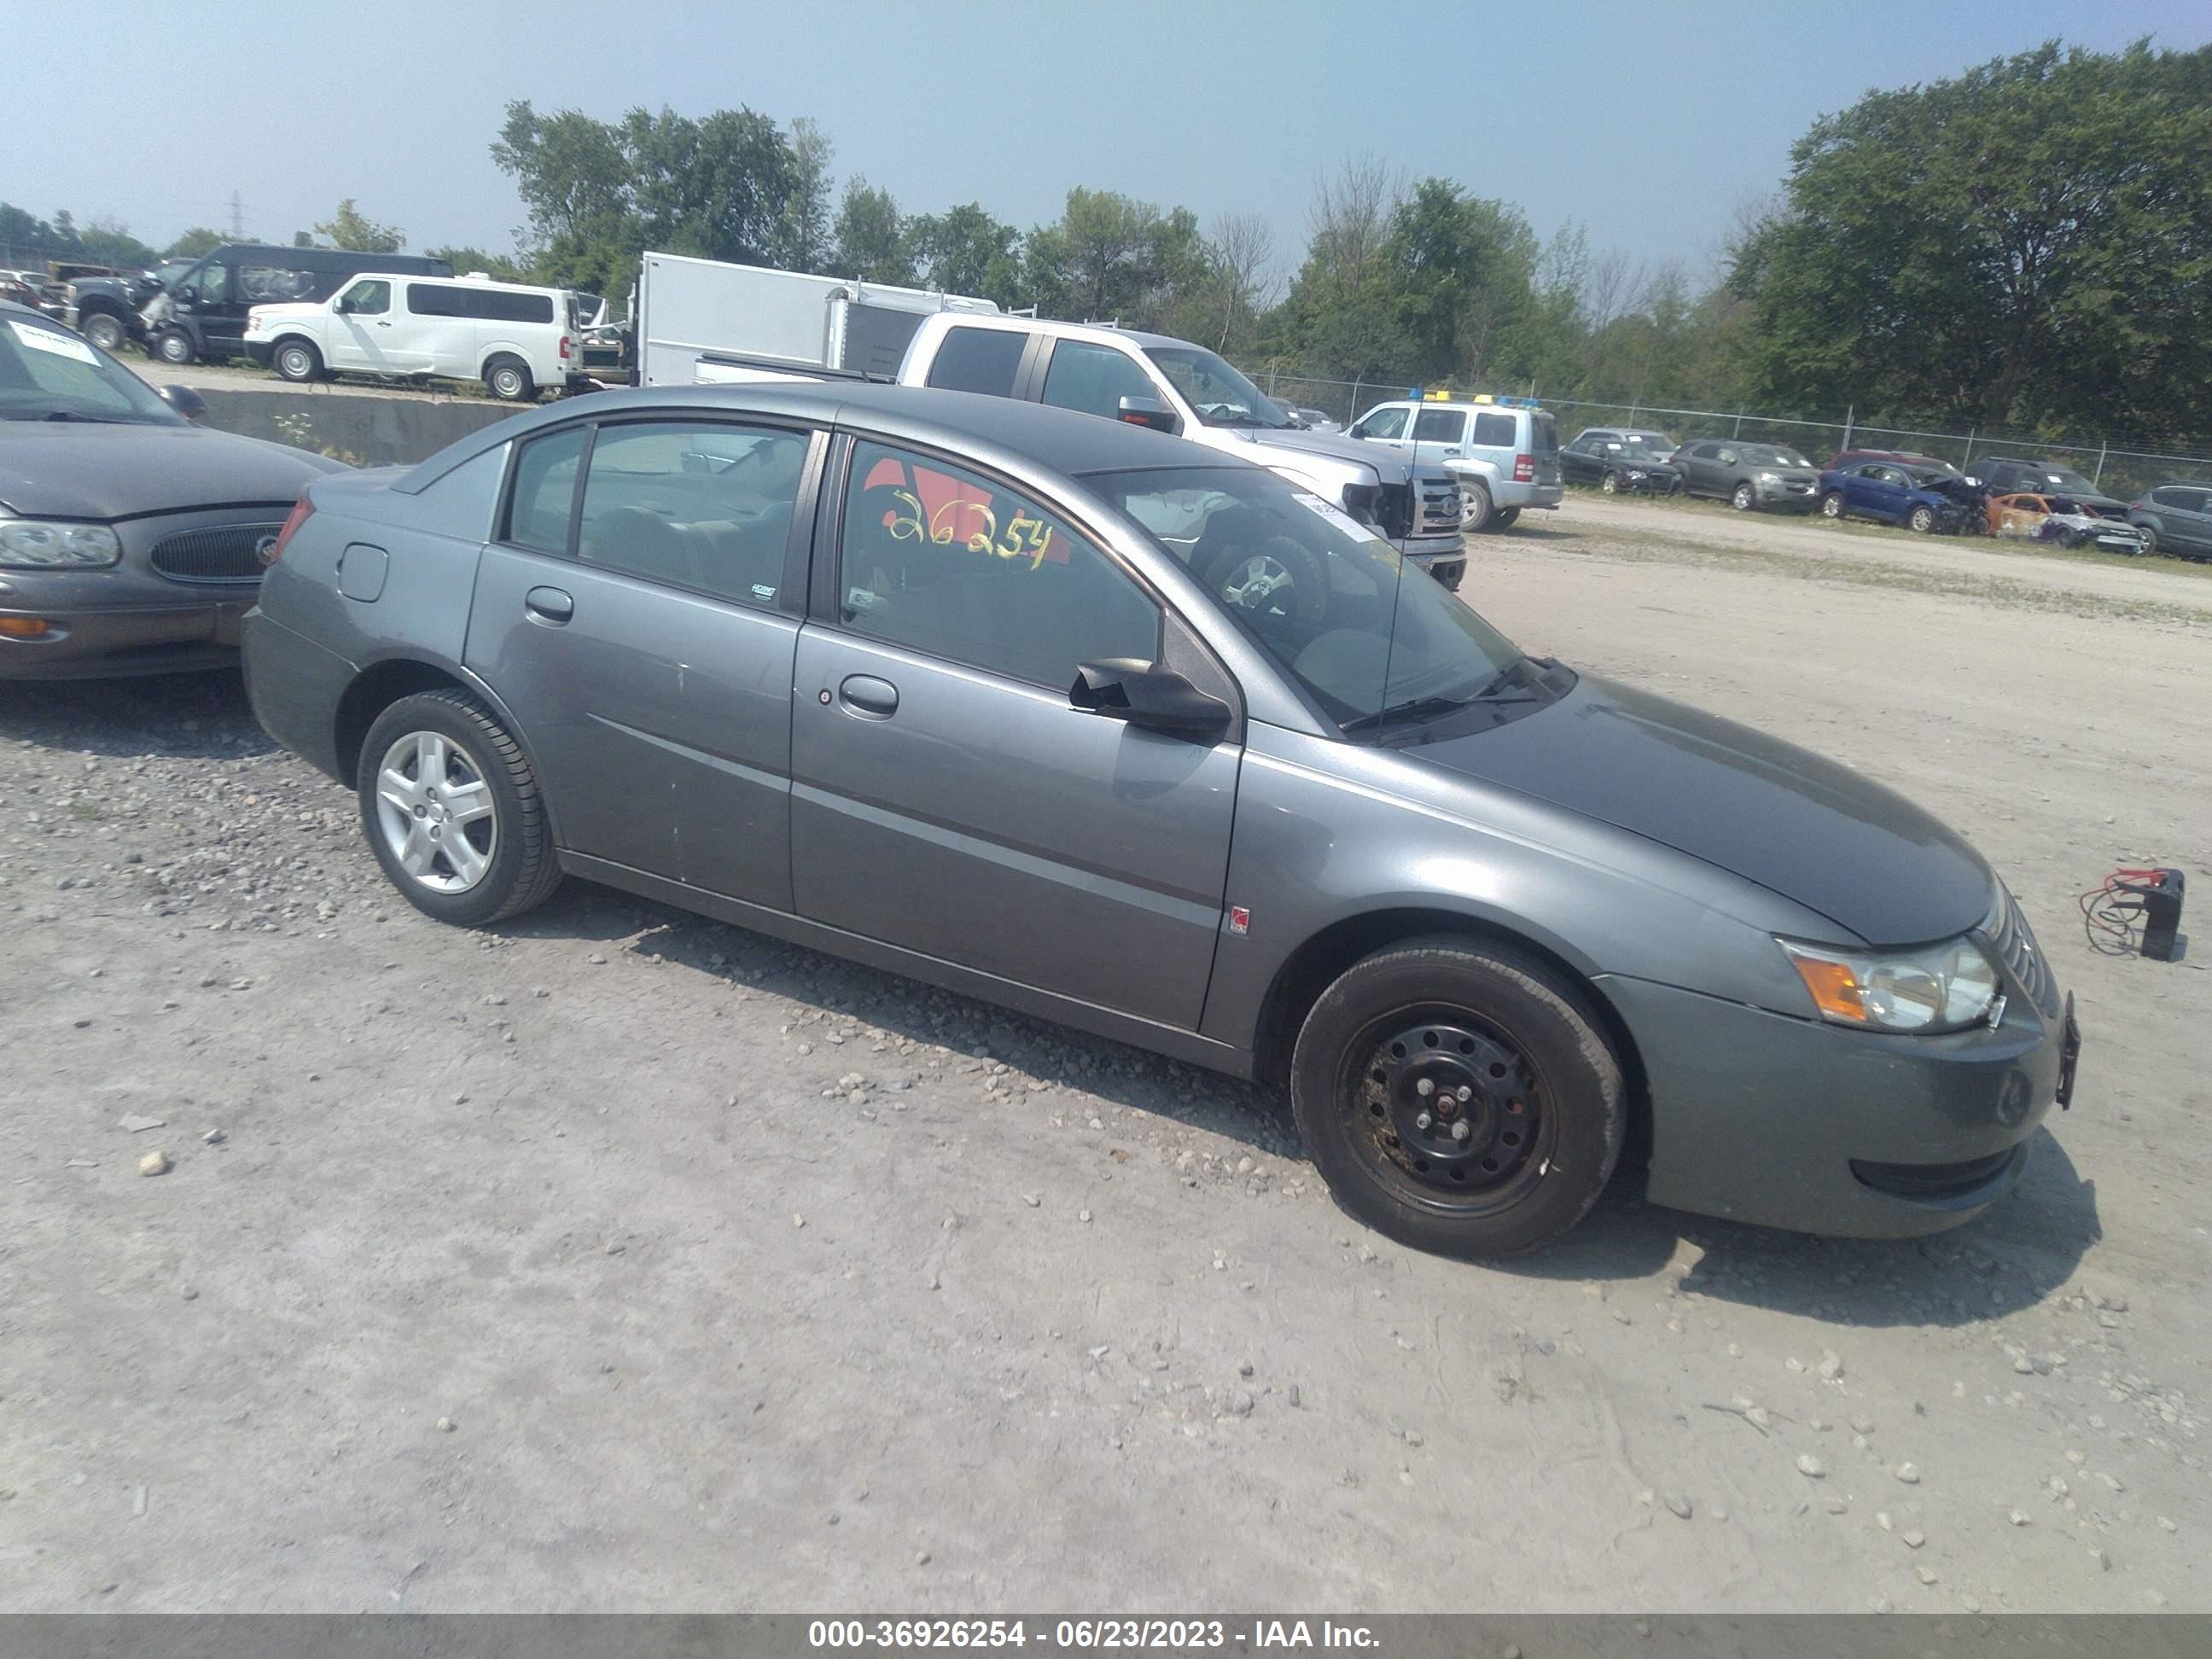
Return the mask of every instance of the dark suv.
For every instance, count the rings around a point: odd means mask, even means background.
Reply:
[[[2129,521],[2144,532],[2148,544],[2143,550],[2162,552],[2199,560],[2212,559],[2212,489],[2203,483],[2174,483],[2158,485],[2132,504],[2128,514]]]
[[[2026,494],[2068,496],[2085,508],[2101,516],[2126,517],[2130,505],[2102,491],[2097,484],[2067,467],[2027,459],[1990,456],[1973,461],[1971,471],[1992,496]]]
[[[1671,464],[1681,472],[1686,493],[1727,500],[1739,510],[1769,507],[1810,513],[1819,504],[1819,474],[1802,455],[1790,447],[1738,440],[1706,439],[1686,443],[1675,451]]]

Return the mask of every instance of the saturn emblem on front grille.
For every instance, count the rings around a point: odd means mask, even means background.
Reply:
[[[276,548],[280,537],[275,533],[267,533],[258,538],[254,544],[254,551],[257,558],[264,566],[272,563]]]

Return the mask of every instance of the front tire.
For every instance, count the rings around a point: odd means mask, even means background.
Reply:
[[[1293,1112],[1304,1144],[1338,1203],[1358,1219],[1409,1247],[1461,1258],[1495,1257],[1534,1249],[1564,1234],[1586,1214],[1610,1179],[1621,1150],[1626,1113],[1623,1068],[1583,996],[1539,961],[1511,947],[1437,935],[1384,948],[1358,962],[1324,992],[1306,1017],[1293,1052],[1291,1082]]]
[[[1489,526],[1494,510],[1492,499],[1486,485],[1475,482],[1466,486],[1463,497],[1462,527],[1463,532],[1480,532]]]
[[[1602,477],[1600,483],[1601,493],[1608,495],[1614,495],[1620,492],[1621,482],[1618,473],[1608,470]]]
[[[276,348],[272,360],[274,368],[280,378],[291,382],[311,382],[323,378],[324,366],[319,352],[313,343],[292,337],[283,342]]]
[[[1730,497],[1731,504],[1735,510],[1744,513],[1752,510],[1756,504],[1756,494],[1752,485],[1747,482],[1739,483],[1735,489]]]
[[[112,355],[119,351],[126,337],[126,331],[121,320],[110,313],[97,312],[81,319],[80,331],[86,341],[104,352]]]
[[[190,337],[180,329],[167,328],[156,336],[154,343],[155,355],[162,362],[173,367],[187,366],[196,361],[197,352]]]
[[[520,359],[509,356],[501,356],[491,360],[484,370],[484,382],[494,397],[502,401],[525,403],[536,400],[537,390],[527,366]]]
[[[1933,533],[1936,526],[1936,516],[1932,508],[1923,503],[1914,507],[1909,514],[1907,520],[1908,527],[1915,532],[1925,535]]]
[[[460,927],[480,927],[521,913],[542,902],[559,884],[561,873],[541,796],[528,762],[512,736],[480,700],[458,689],[416,694],[392,704],[373,723],[362,747],[356,782],[364,831],[388,879],[414,907],[434,919]]]

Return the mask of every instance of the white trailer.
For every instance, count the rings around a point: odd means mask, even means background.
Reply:
[[[643,257],[635,312],[638,385],[682,386],[822,377],[824,374],[895,378],[908,342],[925,317],[945,310],[998,315],[1000,307],[988,300],[648,252]]]

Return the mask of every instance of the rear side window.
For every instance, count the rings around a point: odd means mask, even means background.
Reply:
[[[519,545],[556,555],[567,555],[578,471],[587,428],[579,425],[550,434],[525,444],[517,460],[505,540]]]
[[[601,427],[591,450],[578,529],[576,556],[585,562],[751,605],[775,604],[808,439],[798,432],[735,424],[642,422]]]
[[[1029,336],[1021,331],[957,326],[948,329],[939,346],[926,382],[931,386],[1004,397],[1013,396],[1015,378]]]
[[[453,318],[465,318],[475,314],[469,302],[473,296],[467,290],[435,283],[410,283],[405,289],[407,310],[414,315]]]
[[[238,273],[239,285],[243,300],[249,304],[283,303],[313,300],[325,286],[313,270],[249,264],[240,266]]]
[[[1466,414],[1462,410],[1424,409],[1417,416],[1413,436],[1417,441],[1459,442],[1465,431]]]
[[[1159,398],[1158,391],[1144,370],[1126,355],[1112,347],[1065,338],[1055,343],[1041,400],[1046,404],[1112,418],[1118,416],[1120,399],[1124,397]]]
[[[1517,440],[1517,422],[1513,415],[1504,413],[1480,412],[1475,416],[1475,431],[1473,441],[1477,447],[1506,448],[1514,447]]]
[[[552,296],[543,294],[521,294],[489,290],[474,290],[468,296],[474,303],[474,315],[491,320],[541,324],[551,324],[555,316]]]

